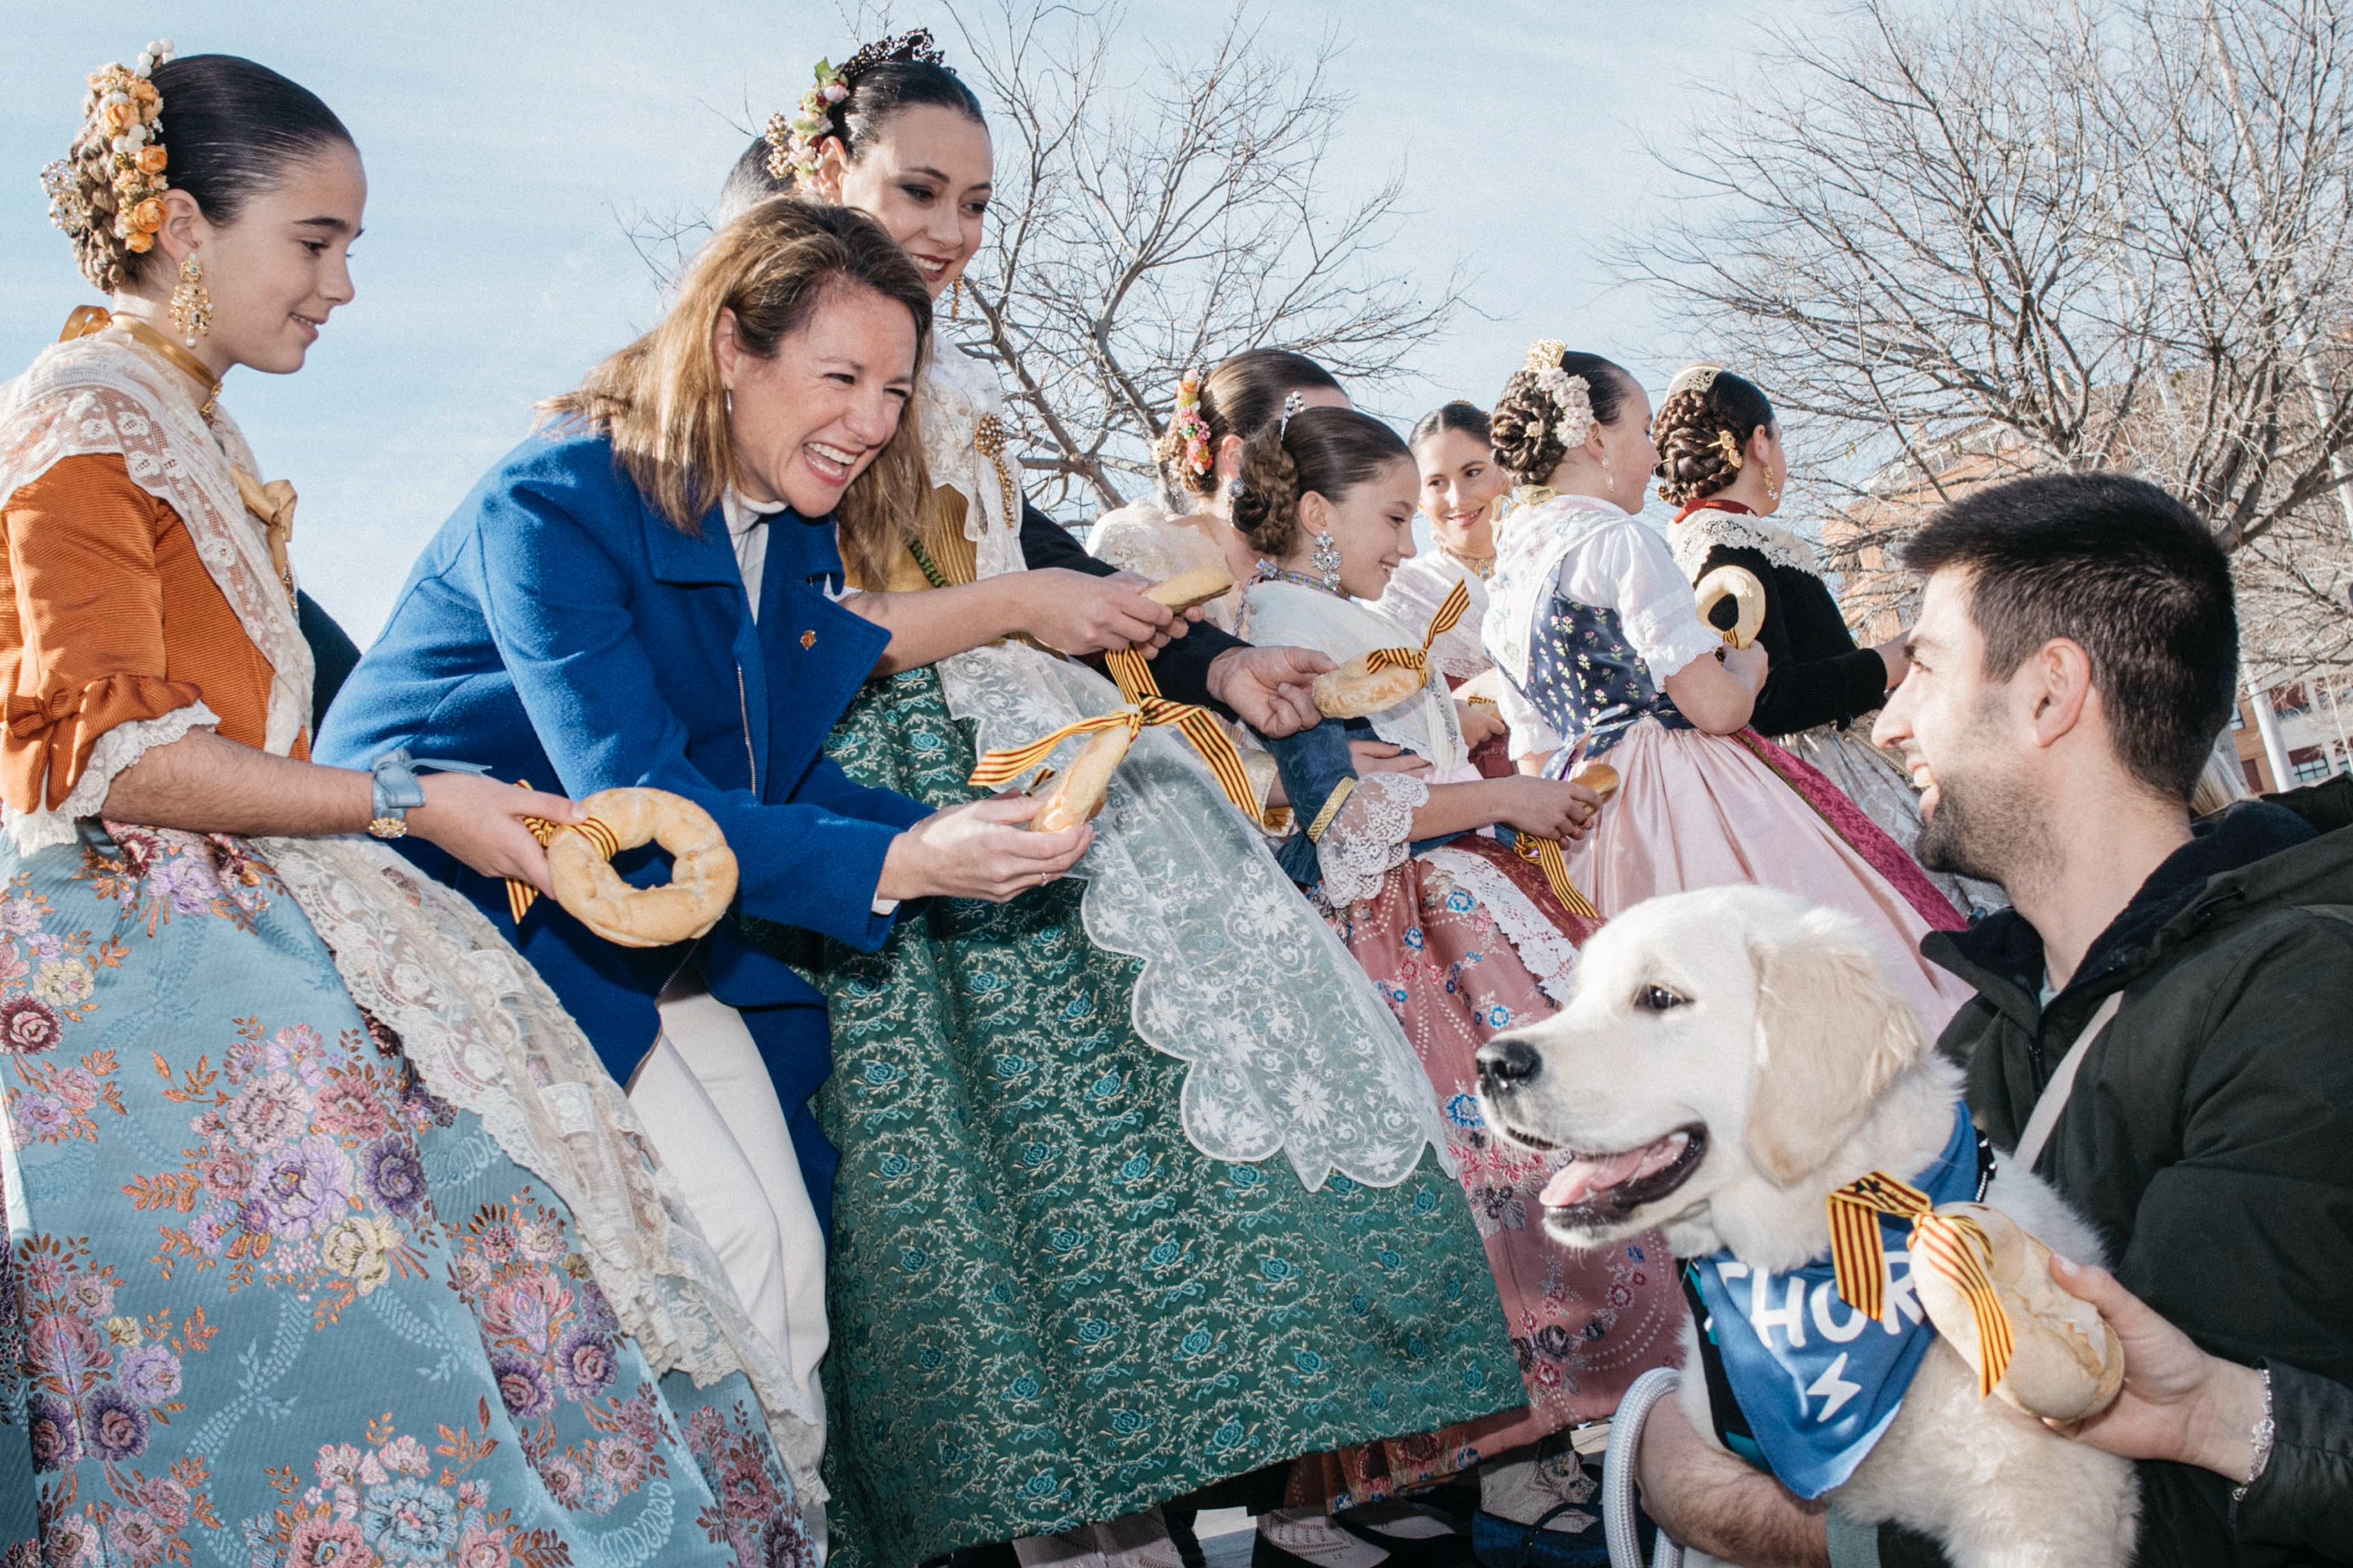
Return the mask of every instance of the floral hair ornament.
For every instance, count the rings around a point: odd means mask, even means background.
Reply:
[[[790,174],[798,184],[815,177],[818,149],[827,138],[839,133],[832,119],[834,110],[850,95],[859,78],[876,66],[894,61],[939,65],[944,62],[928,30],[919,28],[861,47],[839,68],[822,59],[814,67],[814,82],[792,114],[772,114],[763,132],[770,149],[766,164],[771,176],[781,180]]]
[[[1719,448],[1733,472],[1738,472],[1744,465],[1744,458],[1737,441],[1730,429],[1719,429],[1711,444]]]
[[[1201,374],[1198,370],[1187,372],[1180,380],[1167,435],[1171,461],[1181,459],[1187,470],[1195,476],[1208,476],[1213,465],[1210,428],[1199,410]]]
[[[85,127],[106,133],[114,204],[113,232],[134,255],[151,250],[166,216],[160,197],[166,188],[167,153],[160,142],[162,100],[151,79],[153,69],[174,58],[175,48],[170,38],[150,43],[132,68],[111,63],[90,76],[84,105]],[[71,163],[58,160],[42,170],[41,182],[50,199],[50,220],[70,237],[80,238],[89,232],[94,216]]]

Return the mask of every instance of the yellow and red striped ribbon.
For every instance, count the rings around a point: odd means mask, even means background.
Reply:
[[[1253,823],[1261,823],[1255,795],[1235,745],[1210,711],[1198,706],[1182,705],[1184,714],[1175,721],[1179,732],[1202,758],[1229,800]],[[1133,649],[1114,649],[1104,654],[1105,664],[1125,700],[1142,709],[1149,702],[1166,702],[1145,657]]]
[[[1515,851],[1522,858],[1536,862],[1555,897],[1568,913],[1584,919],[1599,921],[1599,911],[1574,886],[1567,872],[1563,847],[1559,840],[1520,832],[1514,842]]]
[[[1146,726],[1182,725],[1187,716],[1206,711],[1196,706],[1178,703],[1162,697],[1145,697],[1134,707],[1092,718],[1076,721],[1020,747],[993,750],[982,755],[967,782],[975,785],[993,788],[1006,784],[1041,763],[1063,742],[1080,736],[1126,727],[1132,737]]]
[[[1434,615],[1419,648],[1395,647],[1374,650],[1365,656],[1369,673],[1393,668],[1411,668],[1426,677],[1428,672],[1427,653],[1437,637],[1454,628],[1468,611],[1470,599],[1467,583],[1458,581]]]
[[[1992,1247],[1982,1227],[1968,1215],[1940,1215],[1926,1193],[1883,1172],[1874,1172],[1831,1194],[1827,1200],[1834,1278],[1839,1295],[1852,1306],[1874,1320],[1883,1316],[1888,1268],[1878,1216],[1884,1215],[1914,1222],[1909,1245],[1915,1268],[1924,1263],[1959,1289],[1969,1302],[1978,1335],[1980,1397],[1989,1394],[2007,1369],[2014,1346],[2010,1325],[1988,1273]]]
[[[540,817],[527,816],[521,821],[543,847],[551,846],[559,834],[575,831],[586,837],[601,858],[610,861],[621,849],[617,836],[607,825],[592,816],[576,825],[558,825]],[[506,888],[512,917],[517,927],[539,897],[537,889],[519,879],[507,878]],[[518,783],[518,788],[530,789],[528,781]]]

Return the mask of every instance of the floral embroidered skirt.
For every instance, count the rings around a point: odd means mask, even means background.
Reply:
[[[357,1007],[312,927],[269,868],[239,840],[90,826],[78,845],[0,860],[0,1091],[5,1089],[5,1251],[0,1251],[0,1563],[525,1564],[812,1563],[792,1489],[743,1373],[698,1390],[683,1372],[657,1378],[590,1276],[566,1210],[502,1152],[472,1113],[456,1111],[424,1089],[396,1038]]]
[[[1080,887],[1065,880],[1000,905],[938,900],[870,956],[829,944],[810,972],[831,1004],[835,1067],[817,1107],[843,1159],[836,1186],[828,1298],[834,1347],[827,1363],[832,1543],[838,1561],[901,1568],[958,1546],[1061,1531],[1124,1515],[1216,1480],[1322,1449],[1473,1419],[1524,1402],[1495,1296],[1460,1187],[1430,1157],[1399,1186],[1375,1189],[1337,1175],[1310,1193],[1281,1158],[1250,1164],[1209,1160],[1186,1140],[1178,1115],[1187,1064],[1151,1050],[1130,1026],[1134,962],[1092,948],[1081,927]],[[972,742],[926,668],[871,684],[836,729],[829,750],[860,781],[944,805],[971,799]]]
[[[1388,874],[1376,897],[1339,912],[1339,932],[1404,1025],[1437,1093],[1493,1278],[1503,1300],[1525,1394],[1525,1407],[1473,1422],[1321,1456],[1293,1474],[1292,1501],[1351,1509],[1437,1482],[1581,1422],[1607,1417],[1641,1373],[1676,1361],[1683,1306],[1664,1240],[1653,1232],[1600,1254],[1570,1250],[1544,1233],[1537,1194],[1566,1155],[1545,1155],[1500,1142],[1486,1128],[1477,1098],[1475,1052],[1493,1035],[1552,1015],[1573,966],[1573,952],[1597,927],[1564,910],[1535,869],[1488,837],[1472,835],[1409,859]]]

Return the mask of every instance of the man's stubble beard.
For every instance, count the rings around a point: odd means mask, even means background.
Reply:
[[[2013,893],[2018,882],[2055,869],[2055,847],[2046,816],[2015,781],[1972,772],[1968,763],[1956,763],[1952,776],[1937,770],[1938,802],[1935,814],[1925,821],[1914,850],[1919,862],[1929,870],[1992,882]],[[1973,762],[1991,755],[1994,728],[1983,711],[1963,739],[1961,752]]]

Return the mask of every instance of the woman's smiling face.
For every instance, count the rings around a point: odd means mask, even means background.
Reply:
[[[1412,447],[1420,476],[1420,509],[1430,522],[1434,537],[1442,548],[1474,560],[1493,557],[1495,550],[1492,531],[1492,503],[1512,488],[1509,474],[1494,459],[1485,442],[1465,431],[1442,426]]]
[[[746,499],[755,502],[783,502],[806,518],[821,518],[833,511],[849,483],[871,465],[897,430],[914,387],[917,333],[908,308],[860,284],[839,283],[828,289],[801,329],[781,339],[774,354],[763,359],[741,346],[732,311],[723,311],[713,342],[723,385],[729,395],[729,432],[738,468],[737,484]]]
[[[862,211],[878,220],[915,262],[934,299],[957,279],[980,246],[993,180],[993,150],[987,127],[958,110],[934,104],[916,104],[892,114],[859,161],[848,162],[839,136],[823,143],[813,187],[818,197]]]

